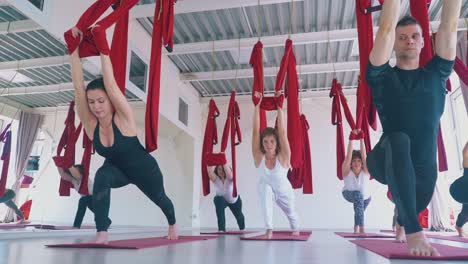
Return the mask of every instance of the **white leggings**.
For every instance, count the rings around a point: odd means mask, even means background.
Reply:
[[[285,214],[289,221],[291,229],[297,230],[299,226],[299,220],[298,215],[295,208],[295,199],[292,187],[289,184],[289,182],[285,182],[285,185],[281,186],[283,188],[277,188],[273,189],[271,185],[261,180],[260,180],[257,186],[257,188],[260,198],[260,204],[265,225],[266,229],[273,229],[273,200],[278,205]]]

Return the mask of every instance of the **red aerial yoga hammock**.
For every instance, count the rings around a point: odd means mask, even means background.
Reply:
[[[209,103],[209,108],[206,126],[204,136],[201,159],[202,181],[203,193],[204,197],[210,193],[210,180],[208,174],[207,165],[206,154],[213,153],[213,145],[217,144],[218,142],[217,130],[216,119],[219,115],[219,111],[214,100],[212,98]]]
[[[360,81],[358,85],[357,96],[356,116],[361,116],[361,111],[365,112],[367,116],[362,118],[366,121],[362,127],[362,128],[366,133],[366,149],[370,147],[370,143],[367,123],[376,131],[377,127],[376,109],[372,101],[371,91],[366,81],[365,75],[368,62],[369,62],[369,56],[373,46],[373,34],[372,13],[366,13],[366,9],[371,6],[371,0],[356,0],[356,9],[357,25],[359,49],[360,71]]]
[[[312,173],[312,169],[311,158],[309,137],[308,135],[309,125],[306,118],[304,114],[301,115],[302,133],[304,146],[303,149],[303,161],[302,166],[298,168],[294,168],[288,172],[288,178],[291,183],[293,188],[296,189],[303,188],[303,194],[312,194],[313,192]]]
[[[342,91],[342,87],[340,83],[335,79],[333,79],[332,86],[330,91],[330,95],[333,99],[332,104],[332,110],[331,121],[333,125],[336,125],[336,142],[337,140],[336,149],[336,161],[337,177],[341,180],[343,179],[342,170],[342,165],[345,158],[345,148],[343,132],[343,126],[341,108],[342,106],[345,114],[345,117],[352,131],[353,130],[358,129],[367,124],[363,124],[363,118],[367,115],[361,114],[357,119],[356,124],[351,113],[345,97]],[[362,129],[358,135],[351,133],[348,140],[358,140],[367,136]],[[359,111],[360,113],[364,113],[363,111]]]
[[[79,53],[80,57],[99,56],[99,52],[110,56],[113,65],[114,75],[117,83],[123,94],[125,91],[125,82],[127,58],[128,30],[129,11],[139,0],[98,0],[86,10],[80,18],[76,26],[79,30],[83,32],[83,39],[80,44],[80,37],[74,38],[73,37],[70,29],[64,35],[70,55],[79,45]],[[105,33],[105,30],[114,24],[116,22],[111,47],[111,51],[109,51]],[[97,26],[91,31],[90,26],[112,5],[115,9],[112,13],[96,23]]]
[[[11,133],[10,126],[11,128],[11,123],[5,127],[5,128],[0,135],[0,142],[4,142],[1,158],[3,161],[2,167],[2,171],[0,177],[0,197],[3,196],[6,188],[6,184],[8,175],[8,170],[10,158],[11,148]]]
[[[81,131],[81,122],[77,128],[75,128],[75,119],[74,104],[73,100],[70,104],[66,120],[65,121],[65,127],[57,147],[57,156],[53,157],[54,162],[57,167],[67,169],[75,164],[75,146]],[[83,155],[82,164],[84,168],[84,175],[82,175],[82,179],[79,190],[78,192],[83,195],[89,195],[88,185],[90,158],[92,147],[91,142],[84,132],[83,141],[85,149]],[[62,179],[60,181],[59,192],[60,196],[70,196],[70,189],[73,188],[73,184]],[[64,149],[63,155],[61,154]]]
[[[174,15],[174,5],[177,0],[159,0],[156,4],[154,19],[152,38],[152,45],[149,74],[149,80],[146,109],[145,122],[145,146],[147,151],[151,152],[157,149],[158,122],[160,90],[161,66],[161,50],[163,44],[170,53],[173,48],[173,37]]]
[[[211,166],[227,164],[226,163],[225,151],[227,147],[228,139],[230,136],[231,157],[232,161],[233,179],[233,192],[232,196],[235,197],[237,196],[236,178],[236,154],[235,147],[242,142],[242,137],[240,127],[239,125],[240,113],[239,107],[237,101],[235,101],[235,93],[234,89],[231,93],[230,101],[228,108],[227,116],[223,132],[221,144],[221,152],[217,154],[205,152],[206,157],[206,165]]]
[[[283,106],[284,97],[286,97],[288,105],[287,112],[287,135],[291,150],[291,157],[290,162],[293,169],[298,169],[290,174],[289,178],[293,186],[303,186],[303,193],[312,193],[312,177],[311,168],[311,160],[304,157],[305,153],[304,147],[308,147],[310,152],[310,145],[305,146],[304,131],[306,127],[301,119],[299,111],[298,96],[298,78],[296,68],[296,62],[292,42],[289,38],[286,42],[285,50],[277,77],[275,87],[275,93],[281,91],[282,85],[287,75],[287,83],[285,87],[285,92],[279,96],[269,97],[263,96],[264,92],[263,81],[263,60],[262,51],[263,45],[259,40],[255,45],[251,54],[250,63],[254,70],[254,82],[252,90],[252,99],[255,106],[259,103],[259,98],[255,97],[255,92],[259,92],[262,96],[260,108],[260,132],[267,126],[265,111],[271,111]],[[303,172],[301,177],[298,175],[299,171]]]

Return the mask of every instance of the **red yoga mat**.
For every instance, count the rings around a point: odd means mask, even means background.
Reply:
[[[335,232],[335,234],[345,238],[393,238],[396,236],[392,235],[380,234],[373,233],[357,234],[349,232]]]
[[[217,235],[238,235],[247,234],[256,233],[259,231],[246,231],[242,230],[240,231],[230,231],[222,232],[224,231],[207,232],[200,232],[200,234]]]
[[[437,249],[441,255],[437,257],[435,256],[414,256],[410,255],[407,251],[407,243],[399,243],[394,241],[388,240],[379,240],[373,239],[371,240],[351,240],[349,241],[359,246],[369,250],[373,252],[386,258],[393,259],[415,259],[438,260],[468,260],[468,249],[439,244],[435,243],[430,244]]]
[[[261,235],[249,237],[240,237],[241,240],[257,240],[276,241],[307,241],[309,238],[312,232],[310,231],[301,231],[299,236],[293,236],[291,231],[273,231],[273,237],[270,239],[260,238],[263,234]]]
[[[457,235],[448,236],[438,235],[434,235],[426,234],[427,237],[435,239],[447,240],[452,241],[463,242],[468,243],[468,237],[460,237]]]
[[[155,237],[134,239],[120,240],[111,241],[107,244],[86,243],[66,244],[60,244],[46,245],[47,247],[66,248],[96,248],[119,249],[138,249],[151,248],[155,247],[172,245],[177,244],[214,239],[218,236],[179,236],[179,240],[169,240],[164,237]]]

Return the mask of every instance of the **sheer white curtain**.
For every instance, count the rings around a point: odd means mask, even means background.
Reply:
[[[37,137],[38,131],[43,119],[42,115],[24,112],[21,112],[20,116],[18,129],[17,134],[17,140],[15,158],[15,172],[16,180],[14,184],[11,189],[17,193],[20,187],[20,183],[19,182],[25,171],[27,163],[35,141]],[[4,222],[9,222],[14,221],[15,218],[13,210],[9,209],[5,217]],[[18,196],[15,196],[15,203],[17,202],[16,200]],[[17,204],[18,208],[21,205]]]

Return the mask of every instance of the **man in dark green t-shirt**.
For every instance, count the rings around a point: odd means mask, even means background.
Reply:
[[[367,163],[370,173],[381,183],[388,184],[398,211],[398,224],[402,227],[397,229],[397,240],[404,241],[405,230],[410,254],[421,256],[440,255],[428,242],[417,219],[418,213],[426,208],[432,197],[437,177],[436,145],[439,121],[444,110],[446,89],[445,84],[453,68],[455,56],[457,24],[461,6],[461,0],[443,0],[441,21],[436,40],[436,55],[423,68],[419,68],[419,56],[424,44],[421,27],[413,17],[405,17],[397,23],[400,9],[400,0],[385,0],[382,11],[379,26],[366,75],[366,79],[372,90],[372,97],[377,109],[384,132],[380,140],[368,156]],[[396,67],[390,67],[389,61],[393,49],[395,51]]]

